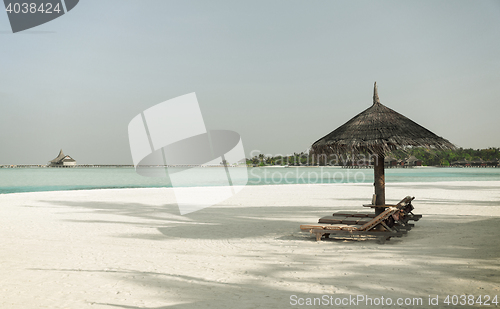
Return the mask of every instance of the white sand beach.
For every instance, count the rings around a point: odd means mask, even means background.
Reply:
[[[225,202],[181,217],[171,189],[122,189],[4,194],[0,196],[0,308],[72,308],[146,308],[150,309],[181,308],[303,308],[326,307],[291,304],[291,300],[326,297],[345,298],[363,295],[374,298],[423,298],[423,306],[409,305],[376,306],[382,308],[428,308],[428,298],[439,296],[439,305],[432,308],[451,308],[443,303],[445,295],[500,295],[500,181],[491,182],[388,183],[386,189],[387,202],[397,202],[407,195],[415,196],[415,212],[425,215],[406,236],[381,244],[374,241],[330,240],[316,242],[313,235],[300,231],[299,224],[316,223],[318,218],[339,210],[363,210],[362,204],[370,202],[374,187],[369,184],[247,186],[238,194]],[[344,307],[365,308],[375,307],[362,302]]]

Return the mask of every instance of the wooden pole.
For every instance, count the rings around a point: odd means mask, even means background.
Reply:
[[[378,154],[375,159],[374,170],[374,184],[375,188],[376,200],[375,205],[385,205],[385,183],[384,164],[385,154]],[[375,214],[377,215],[383,212],[385,208],[375,208]]]

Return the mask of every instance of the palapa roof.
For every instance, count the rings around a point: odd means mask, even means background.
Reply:
[[[373,105],[350,120],[338,128],[312,144],[312,153],[334,153],[366,151],[373,153],[384,154],[393,150],[409,146],[442,149],[452,149],[456,147],[447,140],[437,135],[406,117],[387,107],[380,103],[378,95],[376,81],[374,87]]]

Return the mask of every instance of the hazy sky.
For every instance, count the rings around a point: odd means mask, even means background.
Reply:
[[[457,145],[466,148],[500,147],[500,1],[279,1],[275,0],[255,1],[164,1],[82,0],[73,10],[58,19],[29,30],[12,34],[6,12],[0,12],[0,164],[43,164],[56,157],[61,148],[80,163],[132,164],[126,128],[131,119],[142,111],[158,103],[187,93],[196,92],[207,128],[232,130],[241,134],[246,153],[256,149],[269,154],[300,152],[372,104],[373,81],[377,81],[381,102]]]

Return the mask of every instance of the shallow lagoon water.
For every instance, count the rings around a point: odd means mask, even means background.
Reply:
[[[133,168],[1,168],[0,173],[0,193],[48,191],[92,189],[117,188],[170,187],[172,186],[168,177],[146,177],[138,175]],[[312,184],[321,183],[373,183],[373,169],[345,169],[338,167],[256,167],[247,169],[248,185]],[[448,168],[420,167],[418,168],[391,168],[385,170],[386,183],[411,182],[473,181],[500,181],[500,168]],[[181,178],[175,185],[180,187],[226,185],[217,181],[215,176],[220,173],[222,168],[218,167],[196,168],[196,177]],[[236,183],[241,183],[242,179],[232,179]],[[244,167],[231,167],[230,169],[244,169]]]

